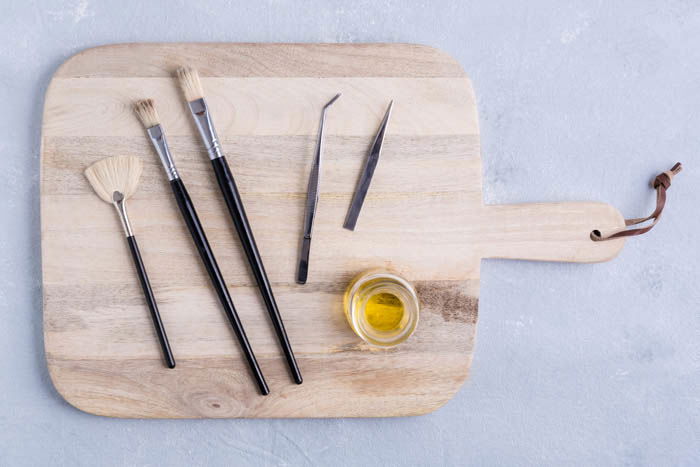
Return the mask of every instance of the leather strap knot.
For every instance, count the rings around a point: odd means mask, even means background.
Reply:
[[[665,189],[668,189],[671,185],[672,178],[682,170],[682,166],[681,163],[676,163],[671,169],[660,174],[654,179],[652,186],[653,188],[657,188],[659,185],[663,185]]]
[[[625,229],[603,236],[599,230],[592,231],[590,236],[593,241],[602,241],[616,238],[634,236],[644,234],[653,228],[658,222],[665,206],[667,189],[671,186],[671,182],[674,176],[678,174],[682,169],[682,165],[679,161],[669,170],[657,175],[653,181],[652,186],[657,192],[657,202],[656,209],[647,217],[641,218],[625,219],[625,226],[637,225],[653,219],[652,223],[645,227],[630,229]]]

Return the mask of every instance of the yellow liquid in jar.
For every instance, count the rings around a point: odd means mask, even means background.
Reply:
[[[368,324],[373,328],[379,331],[386,332],[396,329],[400,324],[404,316],[404,306],[402,301],[396,296],[390,293],[383,292],[371,296],[368,300],[365,306],[365,318]]]
[[[385,347],[392,347],[408,339],[414,331],[418,323],[420,306],[414,287],[404,279],[390,272],[379,269],[373,269],[359,274],[352,279],[345,292],[343,300],[343,306],[346,318],[351,328],[359,337],[372,346]]]

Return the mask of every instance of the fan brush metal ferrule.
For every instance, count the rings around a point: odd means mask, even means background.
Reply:
[[[213,160],[221,157],[224,155],[215,129],[213,124],[207,104],[204,98],[201,98],[188,102],[189,107],[196,123],[198,129],[207,151],[210,159]]]
[[[126,206],[126,202],[124,194],[119,191],[114,191],[112,196],[113,200],[113,204],[119,214],[126,237],[133,237],[133,232],[128,218]]]
[[[170,182],[171,181],[179,178],[179,175],[169,149],[164,132],[160,124],[147,128],[147,132],[164,168]]]

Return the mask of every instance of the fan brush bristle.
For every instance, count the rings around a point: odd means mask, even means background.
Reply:
[[[115,192],[120,192],[126,200],[136,191],[143,167],[140,159],[135,156],[115,156],[100,160],[87,168],[84,173],[94,190],[100,198],[106,202],[110,203],[114,202],[113,196]]]
[[[197,70],[191,67],[180,67],[176,73],[181,87],[184,93],[186,100],[190,102],[204,97],[203,89],[201,83]]]
[[[139,119],[143,125],[147,129],[159,125],[159,117],[155,108],[154,103],[152,99],[145,99],[137,101],[134,105],[133,108]]]

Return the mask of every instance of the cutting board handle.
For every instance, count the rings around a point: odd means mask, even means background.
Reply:
[[[615,257],[624,246],[624,239],[616,239],[604,242],[596,242],[590,239],[591,230],[597,229],[603,232],[607,232],[625,228],[624,218],[617,209],[605,203],[589,202],[563,202],[561,203],[533,203],[506,205],[492,205],[484,206],[485,215],[490,221],[483,223],[490,228],[480,236],[482,257],[550,261],[583,262],[600,262],[609,260]]]

